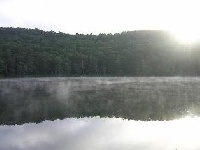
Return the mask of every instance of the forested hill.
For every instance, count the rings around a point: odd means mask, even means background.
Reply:
[[[37,29],[9,28],[0,28],[0,76],[3,77],[28,76],[172,76],[176,75],[185,76],[195,76],[200,75],[200,44],[192,45],[180,44],[168,33],[164,31],[136,31],[124,32],[116,34],[83,35],[81,34],[71,35],[62,33],[47,32]]]

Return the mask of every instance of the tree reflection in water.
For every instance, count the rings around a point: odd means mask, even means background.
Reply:
[[[83,78],[34,78],[12,79],[4,79],[0,80],[0,124],[22,124],[28,122],[36,122],[38,123],[44,120],[51,120],[68,118],[73,117],[88,117],[92,116],[111,117],[115,116],[116,117],[125,118],[135,120],[142,120],[146,121],[151,120],[160,120],[160,121],[180,118],[189,114],[200,115],[200,97],[199,93],[200,89],[200,78],[172,77],[139,77],[135,78],[103,77],[105,78],[90,77],[86,78],[82,77]]]
[[[48,150],[65,150],[95,150],[130,150],[134,149],[141,150],[153,150],[157,149],[168,150],[195,150],[200,149],[199,138],[196,136],[200,134],[200,119],[194,116],[200,114],[200,97],[199,93],[200,89],[200,78],[166,77],[153,78],[147,77],[139,77],[137,78],[34,78],[12,79],[0,79],[0,150]],[[100,116],[101,117],[83,118],[80,117]],[[127,118],[131,120],[122,119],[120,118]],[[188,115],[192,116],[184,118]],[[20,125],[12,125],[14,124],[22,124]],[[177,118],[183,118],[178,120]]]

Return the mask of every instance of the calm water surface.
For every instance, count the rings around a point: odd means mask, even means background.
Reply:
[[[200,148],[198,137],[200,130],[200,119],[197,117],[200,113],[200,78],[167,77],[157,78],[137,77],[139,78],[34,78],[12,79],[0,79],[0,149],[4,150],[33,149],[46,149],[51,150],[55,149],[62,150],[66,149],[71,150],[85,149],[89,150],[96,149],[114,149],[136,149],[140,150],[167,149],[175,150],[182,149],[195,150]]]
[[[45,121],[41,123],[37,124],[32,123],[28,124],[9,126],[5,125],[0,127],[0,144],[1,150],[56,150],[80,150],[78,149],[85,150],[135,150],[174,150],[178,149],[183,150],[199,150],[200,148],[199,138],[200,132],[200,118],[191,118],[187,117],[179,120],[169,121],[131,121],[125,120],[118,118],[103,118],[95,117],[93,118],[70,118],[62,120],[49,121]]]

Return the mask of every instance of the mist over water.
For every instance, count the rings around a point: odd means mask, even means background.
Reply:
[[[199,117],[200,111],[200,78],[182,77],[147,77],[129,78],[117,77],[93,78],[81,77],[79,78],[27,78],[5,79],[0,79],[0,150],[41,150],[39,149],[48,150],[62,150],[66,149],[71,150],[76,150],[80,149],[85,150],[130,150],[134,149],[141,150],[153,150],[157,149],[168,150],[195,150],[200,149],[199,138],[198,139],[200,123]]]
[[[158,78],[156,77],[120,78],[107,77],[103,78],[94,77],[94,78],[81,77],[79,78],[29,78],[7,79],[0,79],[0,124],[20,124],[28,122],[40,122],[44,120],[49,120],[62,119],[72,117],[101,116],[102,117],[118,117],[136,120],[168,120],[180,118],[189,115],[200,115],[200,93],[199,95],[200,87],[200,78],[172,77],[170,78],[166,77]]]

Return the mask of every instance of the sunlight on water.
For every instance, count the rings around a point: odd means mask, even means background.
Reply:
[[[200,127],[200,118],[196,117],[192,117],[186,116],[188,117],[182,118],[183,119],[173,121],[172,126],[173,124],[173,128],[171,130],[173,136],[174,142],[177,146],[177,147],[181,147],[181,149],[187,148],[188,149],[199,149],[200,147],[199,141]],[[168,128],[167,126],[166,128]]]
[[[55,149],[60,150],[65,149],[72,150],[76,150],[80,149],[85,150],[122,150],[120,149],[128,150],[132,149],[143,150],[153,150],[157,149],[168,150],[193,150],[200,149],[200,145],[198,135],[200,135],[200,118],[196,117],[186,117],[181,119],[170,121],[144,121],[124,120],[120,118],[103,118],[95,117],[93,118],[70,118],[62,120],[49,121],[45,121],[41,123],[37,124],[31,123],[32,124],[27,124],[11,126],[0,126],[0,146],[2,150],[13,149],[17,150],[26,149],[32,150],[34,149],[53,150]]]

